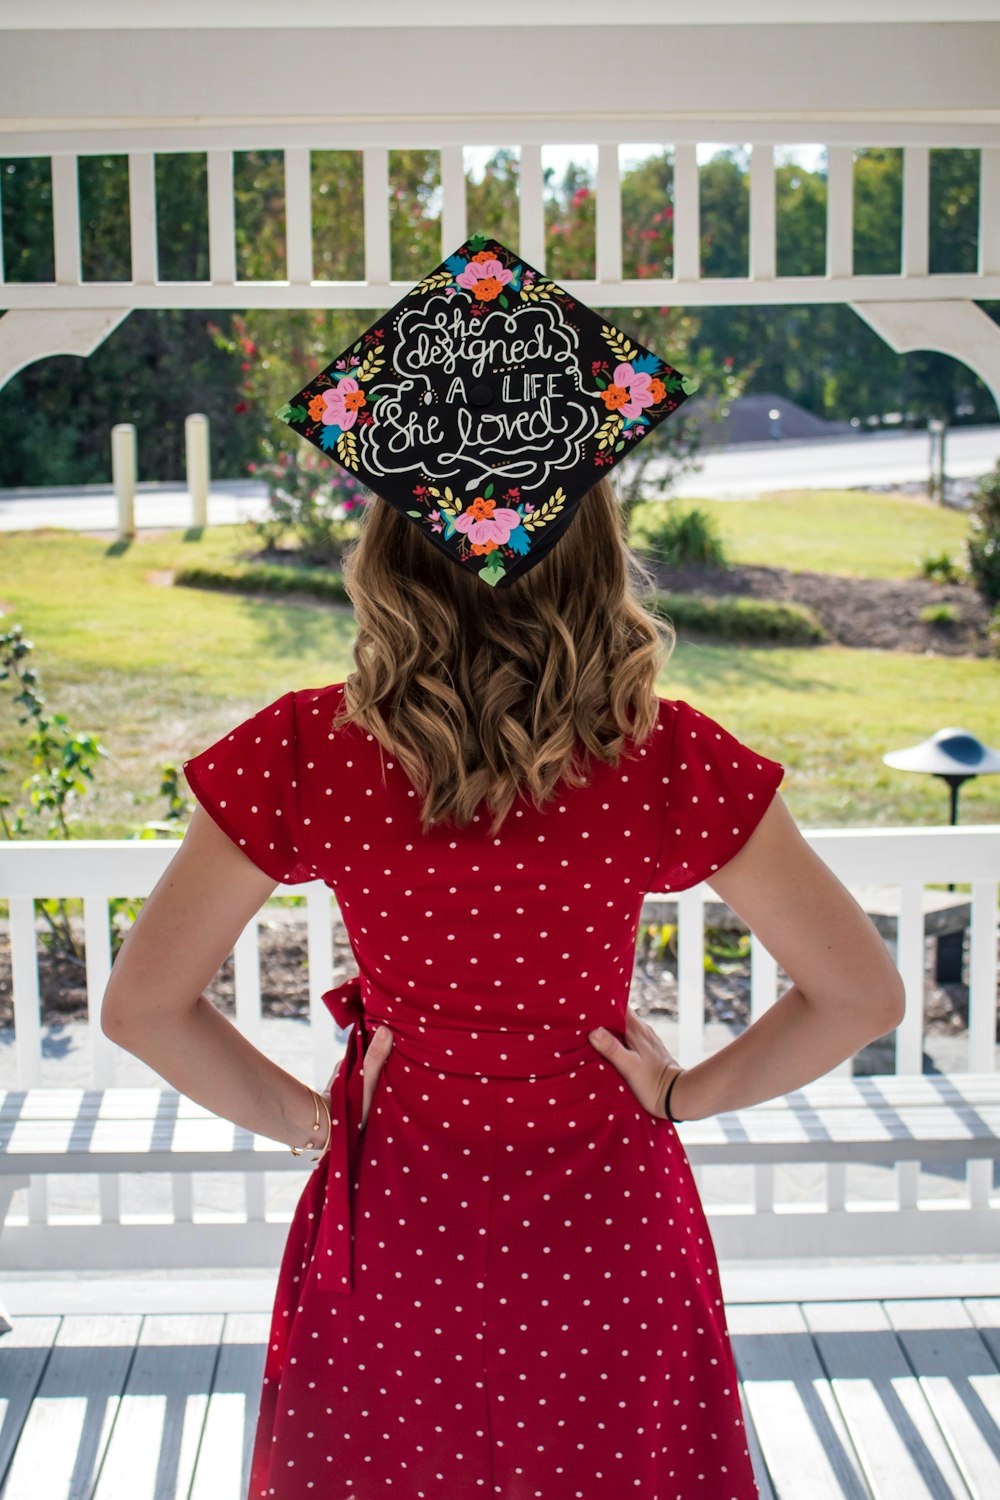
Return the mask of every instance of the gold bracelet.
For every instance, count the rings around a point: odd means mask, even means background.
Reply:
[[[292,1154],[297,1156],[306,1150],[314,1148],[317,1143],[311,1138],[319,1129],[321,1121],[319,1106],[321,1103],[327,1117],[327,1137],[322,1149],[317,1156],[311,1158],[315,1162],[319,1161],[329,1147],[332,1134],[332,1118],[325,1100],[317,1091],[308,1086],[317,1104],[313,1128],[308,1141],[301,1147],[292,1146],[289,1148]]]

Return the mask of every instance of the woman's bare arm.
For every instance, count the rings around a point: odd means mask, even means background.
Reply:
[[[740,1035],[713,1055],[683,1070],[673,1087],[670,1110],[679,1120],[704,1118],[778,1097],[819,1077],[900,1022],[906,1005],[902,979],[871,919],[806,841],[778,792],[759,824],[739,853],[706,883],[744,920],[789,977],[792,985]],[[634,1028],[635,1041],[626,1048],[613,1037],[595,1045],[619,1070],[642,1101],[658,1100],[653,1112],[662,1112],[662,1096],[678,1064],[648,1028]]]
[[[102,1031],[126,1050],[142,1059],[173,1087],[211,1111],[265,1137],[299,1147],[311,1137],[316,1109],[308,1086],[260,1052],[202,992],[232,948],[242,930],[276,888],[276,882],[257,867],[198,804],[181,845],[145,903],[119,949],[102,1002]],[[365,1058],[365,1113],[391,1038],[372,1039]],[[320,1142],[327,1126],[321,1111]]]

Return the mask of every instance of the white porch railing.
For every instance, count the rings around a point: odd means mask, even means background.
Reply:
[[[0,301],[10,310],[0,322],[0,386],[31,361],[56,352],[90,354],[134,308],[375,308],[393,306],[412,283],[391,279],[389,148],[422,146],[439,152],[441,257],[451,254],[473,229],[493,232],[491,224],[468,224],[465,146],[476,144],[486,129],[440,119],[382,140],[374,129],[359,148],[356,131],[342,126],[214,126],[200,136],[190,127],[82,127],[66,146],[66,132],[0,131],[0,156],[50,156],[55,280],[2,283]],[[706,139],[702,121],[694,138],[680,125],[672,129],[673,275],[660,277],[623,278],[622,163],[629,136],[598,133],[583,145],[596,153],[595,278],[561,278],[568,291],[594,306],[847,303],[899,352],[917,348],[941,350],[969,365],[1000,401],[1000,330],[976,302],[1000,297],[1000,149],[991,123],[963,130],[912,123],[879,135],[878,143],[902,148],[903,211],[898,274],[854,274],[853,166],[855,148],[847,126],[827,127],[826,274],[778,276],[774,146],[802,139],[787,127],[751,125],[752,134],[733,136],[733,122],[718,122],[716,138],[746,140],[750,159],[748,272],[742,277],[704,276],[701,264],[699,141]],[[155,154],[203,150],[207,161],[209,280],[164,282],[159,279]],[[237,280],[233,152],[260,147],[284,151],[285,280]],[[97,282],[82,280],[78,161],[88,151],[128,154],[132,279]],[[312,150],[357,150],[363,167],[363,221],[353,225],[364,252],[364,277],[358,281],[315,280]],[[929,274],[931,148],[958,143],[980,152],[977,264],[974,272]],[[518,250],[532,264],[546,271],[543,141],[525,138],[518,148]],[[577,126],[562,131],[560,141],[581,140]]]
[[[970,884],[969,1007],[966,1071],[984,1073],[995,1071],[997,1000],[997,902],[1000,885],[1000,826],[847,829],[806,832],[808,842],[848,887],[882,884],[900,888],[895,958],[908,995],[905,1017],[896,1032],[896,1073],[920,1074],[923,1055],[925,950],[923,888],[927,882]],[[119,1049],[101,1030],[97,1015],[111,969],[108,898],[125,894],[148,895],[178,846],[174,841],[82,841],[72,842],[28,841],[0,844],[0,898],[9,899],[17,1086],[32,1089],[43,1083],[36,898],[83,897],[89,1006],[90,1087],[114,1087]],[[712,894],[703,884],[677,896],[652,894],[645,899],[650,913],[665,900],[677,902],[679,1024],[675,1051],[686,1066],[705,1055],[704,903]],[[314,1076],[327,1076],[335,1060],[337,1031],[321,999],[322,992],[346,975],[333,975],[333,932],[341,917],[330,889],[318,882],[282,891],[307,897],[309,1010]],[[34,1173],[28,1189],[26,1214],[10,1214],[0,1242],[0,1264],[43,1264],[51,1248],[47,1177]],[[256,1046],[262,1042],[257,916],[234,945],[235,1023]],[[268,1264],[280,1243],[281,1224],[267,1214],[260,1174],[244,1173],[246,1238],[257,1253],[245,1263]],[[967,1162],[961,1202],[949,1204],[956,1246],[962,1245],[961,1210],[980,1218],[991,1201],[993,1162],[983,1159]],[[751,944],[751,1019],[756,1019],[780,995],[778,964],[755,936]],[[121,1215],[118,1174],[100,1178],[100,1221],[112,1243],[121,1243],[126,1225],[144,1222]],[[896,1208],[912,1211],[924,1206],[918,1195],[920,1162],[902,1161],[893,1166]],[[774,1212],[774,1165],[763,1161],[753,1167],[752,1197],[740,1211]],[[846,1162],[825,1163],[825,1207],[842,1209],[848,1201]],[[190,1173],[174,1173],[171,1186],[177,1217],[192,1224]],[[208,1246],[212,1239],[211,1220],[198,1220]],[[851,1074],[851,1059],[833,1071]]]
[[[376,307],[392,305],[412,283],[390,278],[390,144],[367,144],[357,150],[363,173],[363,215],[351,226],[364,250],[364,278],[359,281],[314,280],[311,151],[346,150],[343,130],[274,126],[262,141],[260,129],[216,127],[209,142],[193,139],[191,130],[132,128],[119,137],[105,128],[96,151],[128,154],[132,279],[82,281],[78,160],[85,152],[57,149],[50,155],[55,280],[5,283],[0,298],[10,309],[200,307]],[[924,127],[878,143],[902,147],[903,212],[898,274],[854,275],[854,145],[833,138],[827,143],[826,274],[802,276],[776,274],[775,139],[752,139],[744,147],[749,157],[749,258],[746,277],[704,277],[701,266],[699,140],[677,135],[663,148],[672,150],[673,261],[672,276],[623,279],[622,157],[629,143],[603,139],[579,143],[597,156],[595,279],[564,281],[569,291],[601,304],[627,306],[896,301],[1000,297],[1000,146],[980,147],[978,245],[975,272],[928,274],[931,139]],[[202,150],[206,156],[210,275],[207,281],[159,281],[155,154]],[[272,281],[236,279],[233,152],[262,147],[283,151],[286,278]],[[431,138],[391,143],[437,150],[440,161],[441,256],[450,254],[474,230],[490,231],[490,225],[467,224],[464,142],[442,121]],[[518,144],[519,253],[541,270],[546,270],[542,142]],[[0,137],[0,152],[7,158],[28,153]],[[41,136],[30,154],[49,154]]]

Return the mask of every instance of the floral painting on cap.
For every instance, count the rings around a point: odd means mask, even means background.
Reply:
[[[599,315],[497,240],[476,234],[424,278],[355,342],[318,373],[275,414],[422,529],[432,542],[490,586],[506,586],[540,561],[570,525],[583,498],[598,480],[698,388],[697,383]]]

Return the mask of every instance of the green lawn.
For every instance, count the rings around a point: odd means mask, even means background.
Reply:
[[[751,502],[677,498],[675,503],[687,509],[700,508],[712,516],[734,562],[871,577],[904,578],[914,574],[922,556],[947,551],[964,566],[967,562],[964,542],[969,527],[966,514],[915,497],[853,491],[819,491],[781,491]]]
[[[157,790],[163,762],[179,763],[285,689],[341,681],[352,668],[353,614],[349,608],[166,587],[157,575],[188,562],[227,558],[251,540],[244,529],[218,527],[199,536],[178,531],[122,547],[65,531],[7,533],[0,542],[0,630],[19,622],[37,649],[31,654],[51,710],[66,713],[73,728],[96,733],[111,755],[71,817],[79,837],[121,837],[164,810]],[[681,640],[657,687],[664,697],[685,698],[788,767],[783,794],[802,827],[947,822],[947,788],[934,778],[894,771],[881,764],[882,752],[910,745],[945,725],[961,725],[993,745],[1000,743],[1000,662],[843,649],[734,646]],[[790,561],[794,547],[777,556],[782,528],[796,530],[801,554],[792,565],[846,568],[860,552],[866,570],[905,574],[915,551],[956,546],[965,526],[955,514],[850,494],[803,497],[791,519],[792,499],[704,504],[720,514],[734,560]],[[21,780],[30,770],[8,683],[0,683],[0,788],[18,802]],[[1000,821],[1000,777],[984,777],[963,787],[960,800],[962,823]],[[821,556],[800,541],[810,526],[828,534]]]

